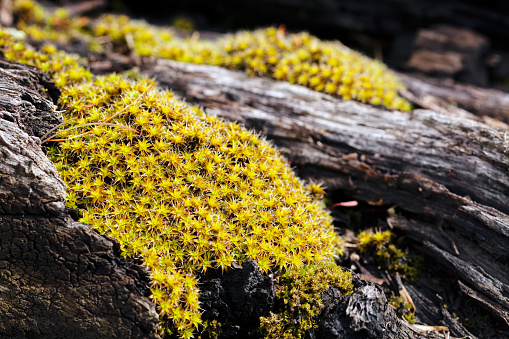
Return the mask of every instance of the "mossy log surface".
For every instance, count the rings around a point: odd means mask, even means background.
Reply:
[[[145,268],[120,257],[119,243],[114,239],[101,235],[90,226],[74,221],[69,210],[64,207],[66,189],[55,168],[42,151],[38,136],[42,136],[61,121],[53,105],[59,94],[45,75],[32,67],[0,61],[0,108],[0,251],[0,338],[159,338],[155,333],[158,317],[154,304],[146,296],[148,292],[148,273]],[[260,337],[256,331],[260,318],[275,310],[276,292],[274,275],[261,274],[255,261],[247,261],[243,266],[224,273],[219,270],[212,270],[201,276],[202,294],[200,298],[204,311],[204,318],[223,322],[219,338]],[[329,288],[322,296],[324,308],[320,316],[319,328],[309,333],[316,338],[419,338],[417,334],[395,315],[380,288],[355,276],[353,293],[345,297],[337,288]]]
[[[159,60],[140,66],[143,72],[182,95],[191,102],[206,107],[206,111],[229,120],[237,121],[267,136],[297,168],[299,177],[323,182],[330,192],[340,190],[358,200],[398,206],[402,214],[389,220],[394,227],[404,230],[410,238],[420,245],[423,253],[442,265],[455,277],[459,288],[501,320],[509,323],[509,274],[507,265],[509,249],[509,142],[506,129],[495,128],[464,116],[447,115],[428,110],[416,110],[409,112],[388,111],[353,102],[347,102],[294,85],[260,78],[250,78],[241,73],[214,67]]]
[[[236,268],[224,273],[218,270],[212,270],[203,275],[200,279],[203,292],[200,298],[204,310],[203,319],[210,321],[215,320],[222,324],[220,338],[253,338],[261,338],[261,334],[255,330],[259,325],[259,316],[269,316],[269,311],[277,310],[280,306],[276,297],[276,279],[274,275],[261,274],[255,261],[249,260],[243,264],[242,269]],[[370,338],[401,339],[424,338],[395,315],[380,287],[371,282],[367,282],[358,275],[354,275],[352,281],[354,286],[353,293],[346,296],[337,288],[331,287],[322,293],[322,299],[323,307],[319,316],[318,328],[307,330],[306,338],[327,339],[353,339]],[[441,334],[437,332],[430,332],[428,338],[440,338]],[[203,338],[213,338],[206,333]]]
[[[211,22],[228,22],[232,25],[240,26],[282,23],[293,29],[307,29],[325,34],[336,34],[341,33],[345,36],[355,33],[361,33],[371,37],[392,37],[403,32],[413,32],[416,28],[442,22],[468,27],[503,41],[508,38],[509,26],[507,2],[494,0],[483,1],[435,0],[420,1],[412,0],[362,0],[358,1],[338,0],[321,0],[317,1],[297,0],[293,1],[281,0],[260,0],[245,2],[226,0],[213,2],[201,0],[193,0],[182,2],[169,2],[162,0],[150,0],[144,3],[129,0],[125,0],[126,5],[139,12],[160,16],[166,13],[173,13],[179,10],[203,15]]]
[[[154,305],[146,295],[148,288],[148,273],[145,268],[128,262],[120,257],[119,242],[101,235],[90,226],[74,221],[65,209],[66,188],[55,167],[42,151],[39,138],[61,121],[53,104],[60,94],[48,77],[33,67],[0,61],[0,338],[157,338],[154,331],[159,319]]]

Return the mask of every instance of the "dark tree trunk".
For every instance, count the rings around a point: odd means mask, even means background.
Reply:
[[[147,298],[148,286],[148,273],[143,267],[127,262],[119,257],[119,243],[115,240],[101,235],[89,226],[75,221],[70,217],[65,208],[66,188],[59,176],[55,167],[42,152],[39,137],[62,121],[52,105],[58,99],[59,93],[46,75],[32,67],[0,61],[0,338],[158,338],[154,331],[159,319],[154,304]]]
[[[214,67],[160,60],[142,65],[142,71],[183,96],[191,102],[206,107],[206,111],[229,120],[238,121],[268,137],[294,165],[302,178],[323,182],[331,192],[338,190],[359,200],[388,205],[397,205],[404,216],[389,218],[389,224],[404,231],[430,256],[456,277],[458,284],[466,294],[500,319],[509,323],[509,193],[509,142],[507,130],[497,129],[464,116],[440,114],[429,110],[416,110],[409,112],[393,112],[375,108],[354,102],[347,102],[298,86],[262,78],[249,78],[243,74]]]

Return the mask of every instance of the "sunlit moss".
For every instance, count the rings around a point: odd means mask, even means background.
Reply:
[[[417,281],[417,280],[421,274],[421,258],[411,257],[408,252],[400,249],[391,242],[392,232],[388,231],[381,231],[363,230],[358,236],[360,250],[362,254],[370,255],[374,256],[379,264],[385,269],[387,269],[392,273],[398,272],[403,278],[413,282]]]
[[[265,339],[297,339],[304,338],[306,331],[317,327],[318,317],[323,306],[321,297],[323,292],[332,287],[339,289],[345,295],[351,293],[353,286],[351,280],[351,274],[344,271],[333,263],[323,263],[312,264],[298,270],[289,271],[279,278],[277,292],[277,296],[283,304],[281,310],[277,313],[273,313],[268,317],[261,317],[261,331]]]
[[[282,29],[270,28],[228,35],[215,41],[200,40],[199,35],[194,34],[188,38],[179,38],[171,29],[154,26],[139,20],[133,20],[125,16],[106,14],[89,24],[87,19],[67,17],[64,12],[47,13],[42,19],[39,13],[43,10],[33,3],[31,12],[28,0],[16,0],[24,4],[20,15],[23,19],[18,26],[34,38],[43,39],[60,40],[64,38],[82,37],[93,51],[112,50],[123,53],[135,53],[140,56],[153,56],[185,62],[223,66],[232,69],[240,69],[253,76],[265,76],[298,84],[348,100],[353,100],[400,110],[410,110],[412,105],[397,93],[403,86],[393,73],[383,64],[348,48],[337,41],[329,42],[320,40],[307,33],[289,34]]]
[[[77,40],[81,40],[90,43],[94,42],[91,35],[86,33],[86,27],[89,23],[89,17],[77,17],[71,18],[68,14],[67,10],[63,8],[58,8],[53,11],[47,11],[39,4],[31,0],[15,0],[13,4],[13,11],[17,24],[17,28],[28,34],[32,39],[41,40],[50,40],[62,44],[66,44]]]
[[[212,268],[227,269],[248,259],[255,259],[264,273],[273,270],[289,271],[318,262],[332,262],[334,255],[340,254],[340,239],[335,235],[330,218],[319,198],[323,192],[317,184],[306,188],[294,175],[288,164],[268,142],[236,124],[225,122],[179,100],[170,92],[159,90],[153,81],[143,78],[135,80],[117,74],[94,76],[78,62],[78,58],[59,51],[48,45],[36,51],[0,31],[0,50],[6,59],[36,66],[49,73],[62,90],[59,107],[64,113],[65,125],[45,143],[49,155],[69,189],[67,206],[80,209],[84,215],[81,220],[120,241],[123,255],[142,257],[151,274],[151,291],[161,316],[161,331],[176,332],[183,338],[190,338],[202,328],[197,273]]]
[[[402,317],[411,324],[414,324],[416,320],[415,319],[415,310],[413,310],[412,305],[411,305],[407,303],[402,299],[404,298],[400,296],[396,297],[394,295],[389,298],[388,302],[393,308],[396,312],[399,317]]]

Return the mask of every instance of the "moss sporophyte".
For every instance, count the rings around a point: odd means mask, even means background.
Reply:
[[[403,86],[392,72],[383,64],[348,48],[337,41],[322,41],[307,33],[289,34],[284,29],[270,28],[262,29],[251,32],[241,32],[211,41],[199,39],[199,35],[195,34],[188,38],[180,38],[172,29],[153,26],[138,20],[133,20],[125,16],[106,14],[92,21],[87,18],[72,18],[67,15],[64,9],[48,12],[31,0],[16,0],[14,6],[18,28],[25,31],[32,39],[51,40],[64,44],[76,39],[86,42],[91,50],[100,52],[113,50],[122,53],[134,53],[140,56],[151,56],[192,63],[213,65],[242,70],[253,76],[266,76],[276,79],[298,84],[348,100],[355,100],[376,105],[381,105],[392,109],[409,110],[412,106],[397,93]]]
[[[123,255],[142,257],[150,272],[152,297],[161,316],[161,331],[178,333],[182,338],[191,338],[202,329],[197,273],[213,268],[226,270],[235,263],[241,264],[248,259],[256,259],[262,271],[279,270],[286,272],[309,265],[331,262],[341,252],[340,239],[335,235],[330,218],[320,198],[324,191],[317,185],[306,186],[296,178],[288,164],[267,141],[235,124],[225,122],[179,100],[171,92],[159,90],[153,81],[143,78],[133,80],[118,74],[94,76],[78,62],[78,58],[45,44],[38,52],[0,31],[0,51],[6,59],[36,66],[48,72],[63,91],[58,106],[64,111],[65,126],[46,139],[47,154],[53,161],[68,188],[67,207],[82,209],[83,221],[120,241]]]

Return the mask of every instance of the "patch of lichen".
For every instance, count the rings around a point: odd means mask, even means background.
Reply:
[[[93,39],[85,38],[92,50],[99,51],[104,50],[104,45],[120,53],[134,52],[141,56],[152,56],[193,63],[215,65],[242,70],[252,76],[265,76],[298,84],[348,100],[354,100],[375,105],[382,105],[391,109],[406,110],[412,109],[410,103],[397,94],[403,86],[395,76],[385,65],[348,48],[337,41],[331,42],[322,41],[306,33],[288,34],[282,29],[268,28],[250,32],[241,32],[213,41],[200,40],[196,34],[187,39],[180,38],[170,29],[153,26],[141,21],[122,16],[108,14],[102,16],[85,28],[88,22],[84,19],[70,19],[62,11],[42,16],[50,18],[46,21],[40,19],[42,9],[33,4],[35,14],[25,14],[21,17],[32,18],[33,24],[28,24],[28,18],[21,22],[21,28],[33,37],[39,39],[62,39],[62,26],[69,36],[82,36],[86,33],[92,35]],[[23,13],[29,13],[31,0],[16,0],[25,4]]]
[[[306,332],[313,328],[317,328],[318,317],[323,306],[321,297],[323,292],[332,287],[339,289],[345,295],[351,293],[353,286],[350,273],[344,271],[332,262],[322,262],[314,264],[308,265],[300,269],[288,271],[279,278],[277,290],[277,297],[282,301],[283,305],[279,313],[271,313],[269,317],[260,317],[261,326],[260,329],[263,334],[265,339],[295,339],[304,338]]]
[[[411,282],[416,282],[421,274],[421,259],[416,257],[411,257],[406,250],[404,251],[398,248],[391,242],[392,232],[388,231],[379,231],[373,232],[371,229],[360,232],[358,236],[359,242],[359,247],[362,254],[374,256],[379,264],[385,269],[388,269],[391,273],[395,274],[396,272],[400,274],[402,278],[406,279]]]
[[[63,92],[58,106],[64,113],[65,126],[52,139],[46,150],[68,187],[67,206],[81,209],[84,216],[81,220],[120,240],[123,255],[142,257],[151,274],[151,290],[162,320],[161,329],[168,332],[175,331],[183,338],[191,338],[201,326],[197,273],[212,268],[228,269],[232,265],[250,259],[257,260],[261,271],[278,270],[288,272],[313,263],[330,260],[341,251],[340,245],[322,201],[316,198],[322,191],[316,184],[306,188],[294,175],[288,164],[268,142],[234,123],[226,123],[177,99],[171,92],[159,90],[153,81],[143,78],[134,80],[115,74],[95,77],[74,58],[47,45],[37,52],[0,31],[0,49],[6,59],[34,65],[50,73]]]

